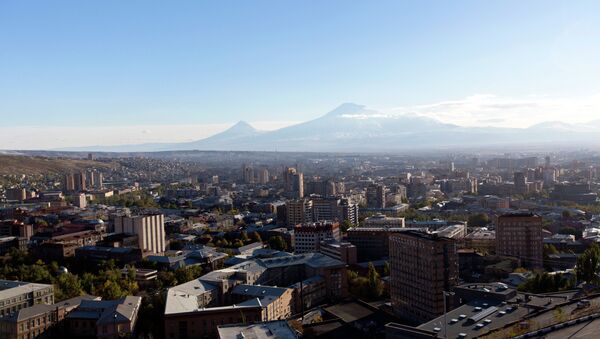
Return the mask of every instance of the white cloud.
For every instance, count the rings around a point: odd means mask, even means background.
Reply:
[[[225,130],[234,124],[192,124],[190,125],[142,125],[120,126],[101,126],[97,127],[75,126],[62,127],[54,126],[26,126],[0,127],[0,149],[15,150],[38,149],[51,149],[67,147],[104,146],[152,143],[186,142],[205,138]],[[295,121],[260,121],[249,123],[259,130],[271,130],[287,126],[296,123]]]
[[[560,121],[570,123],[583,123],[600,118],[600,95],[596,95],[581,97],[553,97],[542,95],[532,95],[518,98],[502,97],[490,94],[480,94],[467,97],[463,99],[444,101],[436,103],[395,108],[390,110],[393,114],[414,114],[433,118],[444,122],[465,126],[519,127],[524,128],[540,122],[551,121]]]

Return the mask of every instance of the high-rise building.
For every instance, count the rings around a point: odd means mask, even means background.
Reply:
[[[367,187],[366,194],[367,208],[385,208],[385,186],[378,184],[372,184]]]
[[[243,177],[244,183],[245,183],[249,184],[254,183],[254,170],[252,166],[250,165],[244,165],[243,168]]]
[[[527,193],[527,182],[526,178],[525,173],[521,172],[514,172],[514,180],[515,192],[522,194]]]
[[[435,318],[445,312],[444,305],[445,291],[450,291],[458,282],[458,263],[457,246],[455,240],[442,237],[435,234],[417,231],[407,231],[392,234],[390,238],[390,284],[390,292],[393,310],[400,316],[411,321],[422,323]]]
[[[338,242],[340,241],[340,234],[339,223],[335,222],[319,222],[315,223],[307,223],[294,226],[294,235],[295,253],[319,252],[321,242],[327,239],[332,239]]]
[[[543,263],[543,250],[542,221],[541,217],[531,213],[512,213],[499,216],[497,220],[496,231],[496,250],[499,255],[511,256],[520,259],[523,265],[533,267],[540,267]]]
[[[86,190],[86,174],[83,172],[76,173],[70,173],[65,175],[64,180],[64,190],[68,192],[80,192]]]
[[[296,198],[296,199],[304,197],[304,185],[303,174],[299,172],[294,168],[288,168],[283,172],[284,184],[284,190],[286,195],[291,198]]]
[[[130,217],[128,216],[115,216],[114,221],[114,225],[115,233],[120,233],[133,234],[138,236],[138,243],[139,247],[142,251],[156,254],[160,254],[164,252],[166,248],[166,244],[164,224],[164,215],[160,214],[153,215],[143,215]]]
[[[291,200],[286,202],[285,207],[286,224],[290,227],[296,225],[305,223],[312,222],[313,218],[312,211],[312,201],[307,199],[298,199],[296,200]]]
[[[257,173],[258,177],[258,182],[263,185],[268,183],[269,181],[269,172],[267,168],[263,168],[257,171],[259,172]]]

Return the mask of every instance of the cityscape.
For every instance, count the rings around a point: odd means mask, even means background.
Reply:
[[[0,339],[100,338],[179,339],[257,339],[366,338],[409,339],[600,338],[600,80],[598,3],[556,1],[426,2],[390,1],[355,3],[346,1],[148,2],[18,2],[0,2],[0,284]]]

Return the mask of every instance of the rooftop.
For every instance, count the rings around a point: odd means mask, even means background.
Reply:
[[[293,329],[289,326],[287,322],[283,320],[275,321],[260,323],[249,325],[224,325],[218,326],[218,330],[219,338],[223,339],[228,338],[263,339],[269,339],[273,338],[282,339],[297,339],[298,337]]]

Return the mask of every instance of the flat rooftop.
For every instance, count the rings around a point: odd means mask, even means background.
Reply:
[[[275,338],[280,339],[297,339],[298,337],[293,329],[288,324],[285,320],[281,320],[247,325],[224,325],[218,326],[218,334],[221,339],[237,338],[252,339],[271,339]]]

